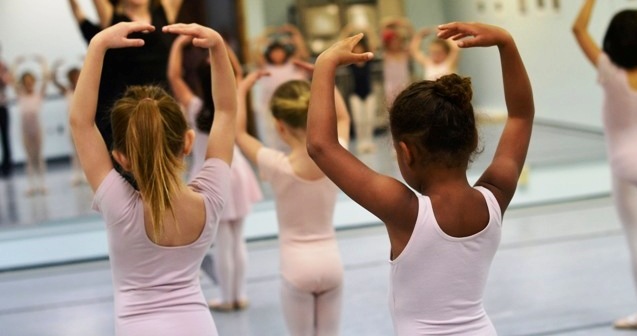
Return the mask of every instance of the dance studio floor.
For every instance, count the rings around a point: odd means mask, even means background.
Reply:
[[[637,302],[633,287],[626,246],[610,200],[605,198],[570,203],[511,210],[505,217],[502,245],[494,261],[486,295],[485,305],[500,335],[624,335],[611,329],[610,324],[615,317],[637,311]],[[112,291],[108,262],[103,261],[31,270],[0,273],[0,336],[113,335]],[[388,265],[388,243],[381,225],[338,232],[338,239],[346,271],[341,335],[392,335],[391,323],[387,307]],[[285,331],[278,298],[278,250],[276,241],[269,240],[249,243],[250,267],[248,277],[248,289],[252,305],[246,312],[229,314],[213,313],[220,335],[240,336],[245,335],[284,335]],[[213,297],[215,289],[205,277],[202,282],[206,297]]]

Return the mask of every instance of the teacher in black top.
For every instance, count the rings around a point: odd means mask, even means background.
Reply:
[[[100,25],[102,29],[121,22],[134,21],[149,23],[155,26],[155,31],[147,34],[136,34],[130,38],[141,38],[146,42],[142,48],[113,49],[106,52],[100,85],[96,118],[97,126],[108,147],[112,148],[112,131],[110,121],[110,111],[114,102],[122,96],[128,86],[135,85],[158,85],[168,89],[168,83],[166,73],[170,49],[174,38],[171,34],[162,34],[162,27],[169,24],[175,23],[183,0],[93,0],[100,20]],[[88,34],[83,34],[87,42],[93,37]]]

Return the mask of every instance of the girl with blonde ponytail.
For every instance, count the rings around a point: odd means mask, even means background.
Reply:
[[[246,132],[246,99],[248,91],[265,72],[256,72],[249,75],[238,86],[237,143],[247,158],[257,165],[262,178],[271,184],[275,195],[279,230],[281,277],[281,302],[286,323],[290,335],[338,335],[340,318],[343,269],[333,227],[333,215],[338,191],[335,185],[330,182],[308,155],[306,149],[306,129],[308,106],[310,99],[310,85],[308,81],[294,80],[283,84],[276,89],[270,102],[270,109],[275,120],[278,136],[292,149],[289,155],[265,146]],[[346,143],[349,139],[350,120],[342,97],[337,95],[336,102],[339,134],[342,141]]]
[[[203,26],[178,24],[164,27],[162,32],[191,36],[194,46],[209,49],[216,110],[216,116],[210,133],[205,162],[199,174],[187,186],[181,179],[184,169],[184,156],[191,152],[195,134],[190,128],[176,101],[160,88],[150,86],[129,88],[122,98],[115,103],[111,116],[113,131],[113,158],[129,173],[133,175],[139,187],[138,192],[115,171],[105,143],[95,124],[95,118],[101,71],[105,54],[108,49],[143,46],[144,40],[128,38],[131,33],[150,32],[155,28],[146,23],[135,22],[117,24],[102,31],[91,41],[73,100],[70,117],[71,130],[81,164],[89,183],[95,192],[94,208],[102,214],[106,224],[113,277],[117,335],[218,335],[200,287],[198,274],[201,261],[213,241],[230,187],[230,166],[233,154],[236,105],[235,80],[223,40],[217,32]]]

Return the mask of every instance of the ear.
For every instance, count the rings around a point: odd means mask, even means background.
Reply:
[[[189,129],[186,133],[184,139],[184,146],[183,153],[185,156],[189,155],[192,151],[193,148],[196,135],[195,131],[191,129]]]
[[[115,160],[125,171],[129,171],[131,170],[130,163],[128,159],[124,154],[119,151],[115,150],[112,150],[112,155]]]
[[[400,141],[397,147],[397,151],[399,151],[399,153],[398,157],[402,160],[404,165],[409,167],[413,166],[415,162],[415,158],[414,153],[410,147],[404,141]]]

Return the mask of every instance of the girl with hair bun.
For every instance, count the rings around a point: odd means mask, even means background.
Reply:
[[[598,81],[604,92],[604,100],[602,116],[607,145],[607,150],[613,181],[613,195],[620,220],[624,228],[629,246],[635,282],[637,280],[637,154],[635,147],[637,138],[637,10],[624,10],[615,15],[608,26],[601,49],[587,30],[596,0],[586,0],[573,26],[573,32],[583,52],[592,65],[597,67]],[[637,330],[637,313],[617,320],[614,324],[616,328]]]
[[[90,185],[95,192],[94,209],[102,214],[107,230],[113,281],[117,335],[218,335],[204,297],[199,280],[199,268],[205,255],[215,238],[217,227],[230,191],[230,180],[235,136],[236,92],[235,80],[223,39],[216,31],[197,25],[176,24],[164,27],[163,32],[190,36],[194,46],[209,50],[215,114],[209,137],[205,162],[197,176],[187,185],[183,181],[184,157],[191,152],[195,134],[189,127],[178,103],[161,88],[154,86],[132,86],[115,104],[112,110],[113,145],[112,156],[127,173],[132,173],[139,188],[138,192],[114,169],[108,149],[95,123],[101,72],[106,52],[111,49],[144,46],[144,40],[135,38],[130,34],[154,31],[155,27],[147,23],[126,22],[104,29],[91,40],[73,99],[70,116],[71,129],[80,162]]]
[[[257,165],[261,178],[272,185],[275,199],[279,230],[281,278],[281,303],[289,335],[338,335],[341,306],[343,271],[333,225],[333,217],[338,191],[337,187],[330,181],[310,158],[306,150],[306,129],[308,105],[310,100],[310,84],[306,81],[296,80],[285,83],[276,89],[269,105],[276,123],[276,130],[281,139],[290,147],[291,151],[288,155],[265,146],[246,132],[246,96],[252,86],[266,72],[253,72],[238,87],[237,143],[247,158]],[[341,143],[347,143],[349,139],[349,117],[342,96],[336,95],[336,125]]]
[[[359,54],[351,52],[363,35],[356,36],[337,43],[318,57],[312,84],[307,136],[308,152],[325,174],[350,197],[385,223],[391,245],[390,306],[395,332],[397,336],[430,335],[496,335],[495,329],[484,309],[482,302],[490,266],[500,242],[502,217],[514,195],[529,145],[534,115],[534,103],[529,79],[513,38],[504,29],[483,24],[453,23],[439,26],[438,38],[456,40],[460,48],[498,46],[502,66],[505,97],[509,115],[492,163],[474,185],[468,183],[467,169],[478,148],[479,137],[472,102],[472,89],[470,79],[451,74],[434,81],[422,81],[413,84],[399,94],[389,111],[391,132],[399,168],[405,183],[377,173],[339,146],[333,93],[335,72],[338,66],[371,60],[372,53]]]

